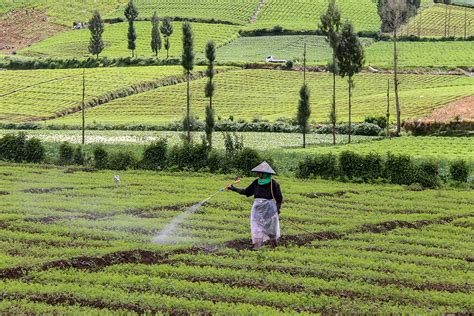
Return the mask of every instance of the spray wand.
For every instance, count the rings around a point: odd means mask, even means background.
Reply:
[[[231,184],[225,187],[220,189],[209,197],[200,203],[202,205],[206,204],[209,200],[218,194],[222,192],[226,191],[227,188],[231,185],[237,184],[240,183],[241,179],[239,178],[238,178]]]

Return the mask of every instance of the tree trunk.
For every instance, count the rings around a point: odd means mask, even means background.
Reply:
[[[84,146],[85,142],[85,69],[83,69],[83,80],[82,99],[82,143]]]
[[[352,127],[351,115],[351,111],[352,103],[351,105],[352,93],[352,78],[350,77],[348,81],[349,85],[349,106],[348,110],[349,114],[348,126],[349,126],[348,142],[349,144],[351,143]]]
[[[188,143],[191,143],[191,139],[190,122],[190,72],[188,71],[186,75],[187,83],[187,107],[186,112],[187,130],[187,137]]]
[[[389,135],[389,131],[390,113],[390,81],[388,78],[387,93],[387,102],[386,119],[386,125],[387,123],[386,130],[386,136],[388,139]]]
[[[395,98],[396,106],[397,124],[396,135],[399,136],[401,131],[401,114],[399,98],[398,89],[398,61],[397,40],[397,36],[396,27],[394,30],[394,36],[393,40],[394,46],[394,78]]]
[[[336,72],[335,74],[336,68],[336,57],[334,53],[333,54],[333,94],[332,107],[332,111],[331,115],[332,123],[333,145],[336,145]]]

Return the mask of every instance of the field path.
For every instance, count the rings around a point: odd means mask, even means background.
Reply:
[[[261,1],[255,12],[250,20],[250,23],[255,23],[257,20],[258,16],[266,3],[266,0],[261,0]]]

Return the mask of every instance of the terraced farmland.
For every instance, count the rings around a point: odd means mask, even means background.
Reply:
[[[320,16],[327,8],[327,0],[294,0],[290,2],[283,0],[267,0],[258,17],[256,23],[249,25],[247,29],[257,29],[266,28],[270,29],[277,25],[290,30],[317,30]],[[357,31],[378,31],[380,28],[380,19],[377,14],[376,5],[372,0],[338,0],[337,3],[341,10],[343,16],[351,20],[354,24]]]
[[[156,10],[161,17],[166,16],[184,18],[191,18],[224,21],[242,24],[248,23],[259,5],[260,0],[222,0],[218,1],[212,0],[196,0],[192,1],[188,0],[159,0],[155,1],[149,0],[136,0],[135,3],[142,18],[150,18]],[[116,10],[108,15],[111,17],[123,17],[124,4]]]
[[[266,70],[243,70],[223,73],[216,77],[217,88],[214,103],[217,115],[225,119],[232,115],[235,120],[242,118],[248,120],[257,116],[263,119],[275,120],[282,117],[293,118],[296,114],[296,107],[298,103],[298,90],[303,80],[301,72]],[[88,120],[106,124],[159,124],[181,119],[185,112],[186,84],[179,84],[174,86],[165,87],[129,97],[115,100],[104,106],[97,107],[87,111]],[[471,94],[474,78],[458,76],[402,75],[401,80],[400,96],[402,105],[402,118],[420,117],[445,104]],[[387,80],[392,79],[392,75],[361,74],[355,78],[356,82],[353,103],[353,120],[362,122],[366,115],[386,115],[386,92]],[[311,119],[320,122],[328,121],[329,106],[331,101],[332,76],[326,73],[308,73],[308,82],[312,90],[312,100],[313,114]],[[192,82],[192,111],[201,118],[204,116],[204,108],[208,101],[204,96],[204,85],[207,80],[203,79]],[[347,103],[346,80],[338,79],[337,84],[339,120],[347,121]],[[55,124],[72,124],[78,121],[77,114],[50,121]],[[396,103],[392,100],[392,106]]]
[[[46,56],[61,58],[82,58],[91,56],[88,52],[88,46],[90,35],[89,30],[83,29],[58,34],[46,40],[18,52],[22,55],[39,57]],[[198,53],[203,51],[208,40],[214,40],[217,45],[222,45],[237,37],[238,26],[213,24],[193,23],[194,38],[195,49]],[[131,55],[130,51],[127,48],[127,23],[119,23],[106,25],[103,37],[106,47],[100,56],[111,57],[127,57]],[[136,53],[138,57],[150,57],[154,56],[150,47],[150,39],[151,26],[150,22],[136,22],[135,24],[137,35],[137,46]],[[177,57],[181,55],[182,49],[181,22],[173,22],[174,32],[170,38],[171,42],[170,56]],[[166,50],[162,49],[159,56],[162,58],[166,57]]]
[[[469,8],[451,5],[447,6],[443,4],[434,4],[411,19],[409,23],[400,30],[401,34],[408,35],[414,35],[428,37],[454,37],[474,36],[474,8]],[[448,8],[448,12],[446,15],[446,8]]]
[[[187,205],[201,200],[229,181],[229,177],[206,175],[179,176],[141,172],[123,172],[121,188],[114,190],[111,172],[65,174],[63,168],[22,167],[2,164],[0,179],[2,190],[6,190],[0,201],[0,257],[1,313],[62,312],[122,311],[137,312],[261,313],[278,314],[364,311],[368,313],[389,312],[422,313],[427,310],[440,313],[471,311],[474,307],[470,293],[474,287],[471,268],[472,256],[473,201],[471,192],[446,190],[413,192],[397,186],[379,186],[335,183],[326,181],[301,181],[280,177],[286,200],[282,213],[282,243],[276,250],[249,251],[248,213],[251,201],[234,194],[222,194],[189,218],[178,229],[174,239],[183,243],[179,246],[151,244],[152,237]],[[310,235],[290,224],[290,220],[303,229],[316,234]]]
[[[464,41],[460,42],[398,42],[399,54],[399,63],[400,67],[412,68],[423,67],[447,67],[451,68],[460,67],[472,67],[474,64],[474,42],[470,41]],[[389,42],[376,42],[366,50],[366,64],[378,67],[387,68],[393,67],[393,44]]]
[[[0,121],[5,122],[21,122],[48,118],[72,109],[76,109],[80,106],[82,97],[82,69],[67,69],[60,70],[0,71]],[[150,88],[154,85],[169,84],[182,80],[182,70],[178,65],[169,67],[142,67],[120,68],[99,68],[91,70],[86,70],[86,103],[96,104],[138,91]]]

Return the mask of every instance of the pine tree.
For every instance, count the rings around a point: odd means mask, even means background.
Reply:
[[[311,114],[310,97],[310,91],[308,86],[305,82],[300,90],[300,97],[297,114],[297,120],[300,130],[303,135],[303,148],[306,148],[306,135],[309,131],[309,127],[308,122]]]
[[[209,147],[212,147],[212,134],[214,129],[215,123],[215,112],[213,108],[213,97],[215,89],[215,85],[213,79],[215,75],[215,71],[214,66],[216,58],[216,49],[214,41],[209,41],[206,46],[205,52],[208,63],[208,67],[206,73],[208,80],[205,89],[205,95],[209,100],[209,104],[206,108],[206,128],[205,126],[206,136]]]
[[[333,54],[331,69],[333,76],[333,94],[331,111],[330,116],[333,127],[332,131],[333,137],[333,144],[336,145],[336,118],[337,120],[336,111],[336,75],[338,71],[337,60],[336,55],[336,51],[339,41],[339,32],[341,25],[341,13],[339,9],[336,4],[335,0],[329,0],[327,11],[320,17],[321,22],[319,27],[323,33],[327,37],[327,41],[332,49]]]
[[[349,112],[349,131],[348,142],[351,143],[352,125],[351,115],[352,105],[351,101],[352,99],[352,88],[354,87],[353,76],[361,71],[364,63],[364,49],[358,37],[354,31],[352,24],[347,20],[342,27],[340,41],[336,52],[339,68],[339,75],[343,78],[347,76],[348,78]]]
[[[173,26],[169,17],[166,17],[163,21],[163,22],[160,28],[161,33],[164,37],[165,42],[164,45],[165,50],[166,48],[167,54],[167,60],[169,57],[169,51],[171,46],[170,39],[170,38],[173,33]]]
[[[95,10],[92,17],[89,22],[89,29],[91,34],[88,49],[90,53],[98,58],[100,53],[101,53],[105,46],[102,39],[102,35],[104,31],[104,23],[101,17],[99,11]]]
[[[151,40],[151,47],[153,54],[154,52],[156,57],[158,54],[162,47],[162,42],[160,33],[159,28],[159,19],[157,15],[157,12],[155,11],[153,16],[151,20],[152,25]]]
[[[136,56],[135,55],[136,43],[137,36],[134,25],[134,22],[138,15],[139,14],[137,9],[133,2],[133,0],[129,0],[129,1],[124,11],[124,14],[129,24],[127,37],[128,39],[128,47],[132,52],[132,57]]]
[[[191,24],[187,21],[185,21],[182,26],[183,38],[183,48],[181,64],[185,72],[187,84],[187,105],[186,112],[185,127],[187,131],[187,139],[188,143],[191,143],[191,131],[190,108],[190,86],[191,72],[194,68],[194,60],[195,56],[194,51],[194,38],[192,29]]]

